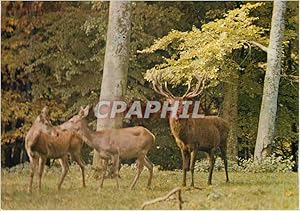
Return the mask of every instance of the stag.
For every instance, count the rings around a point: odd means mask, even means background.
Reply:
[[[83,187],[85,187],[84,165],[81,158],[81,149],[84,142],[72,131],[63,131],[57,127],[54,127],[51,123],[48,117],[48,111],[47,107],[44,107],[40,115],[36,119],[27,134],[25,140],[25,147],[29,157],[30,163],[30,178],[28,190],[30,192],[32,192],[32,186],[33,180],[37,165],[39,166],[38,190],[41,191],[41,181],[44,170],[44,168],[47,158],[59,159],[60,164],[62,168],[62,172],[60,180],[58,185],[58,189],[60,189],[62,185],[64,179],[68,171],[68,155],[70,154],[73,160],[80,166],[82,174],[82,179]]]
[[[188,82],[188,88],[184,95],[180,97],[174,96],[168,88],[167,81],[163,85],[161,81],[161,74],[152,81],[154,91],[166,97],[169,103],[174,106],[175,102],[178,101],[178,108],[176,114],[169,116],[169,122],[172,134],[174,137],[177,145],[180,149],[182,158],[183,176],[182,186],[186,186],[186,175],[187,171],[191,170],[191,186],[194,186],[194,170],[196,158],[198,151],[203,151],[207,153],[209,157],[210,165],[209,170],[208,185],[211,185],[213,170],[217,153],[220,154],[224,162],[226,178],[227,183],[229,180],[227,168],[227,158],[226,154],[227,148],[227,138],[229,130],[228,123],[223,119],[217,116],[205,116],[201,118],[184,118],[179,118],[179,115],[182,113],[185,100],[196,97],[201,94],[205,86],[206,77],[196,77],[198,81],[194,90],[190,92],[191,84]]]
[[[60,126],[63,129],[72,129],[77,132],[80,137],[91,147],[97,150],[100,156],[100,158],[104,160],[104,168],[100,180],[100,189],[102,189],[104,179],[108,164],[108,161],[112,160],[113,176],[116,181],[117,187],[119,190],[119,184],[118,180],[119,176],[119,172],[120,160],[137,158],[137,173],[129,189],[133,189],[144,167],[148,168],[149,172],[148,187],[150,187],[153,174],[153,165],[146,155],[155,141],[155,136],[150,131],[145,128],[140,126],[128,128],[114,129],[104,129],[100,131],[94,131],[90,128],[86,119],[89,112],[89,105],[85,109],[81,108],[78,114],[72,117],[71,119]]]

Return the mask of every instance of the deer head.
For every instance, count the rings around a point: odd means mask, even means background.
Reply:
[[[84,121],[86,116],[87,117],[89,113],[90,107],[88,104],[84,109],[81,105],[81,107],[79,113],[64,123],[59,126],[61,130],[72,130],[77,131],[82,128],[87,126],[87,123],[88,122]]]
[[[37,131],[48,134],[53,136],[57,136],[58,135],[50,120],[49,115],[48,108],[46,105],[42,110],[41,112],[36,119],[34,123],[35,132],[36,131]]]
[[[202,77],[195,75],[196,80],[197,78],[197,83],[195,87],[192,91],[190,91],[191,87],[191,82],[188,83],[186,92],[181,96],[174,96],[168,88],[168,85],[166,81],[163,85],[161,78],[162,80],[162,77],[160,73],[152,82],[153,88],[155,92],[166,97],[170,105],[173,106],[177,101],[178,103],[178,107],[177,114],[174,118],[178,119],[178,115],[182,113],[183,109],[183,103],[185,100],[193,98],[197,96],[203,92],[205,85],[206,78],[206,74]]]

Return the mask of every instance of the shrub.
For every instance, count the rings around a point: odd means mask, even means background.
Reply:
[[[290,158],[286,158],[286,159],[280,156],[276,157],[275,155],[270,155],[272,156],[267,157],[261,161],[254,160],[253,157],[247,160],[245,159],[240,159],[239,157],[238,161],[228,161],[228,167],[229,171],[238,172],[249,172],[255,173],[278,172],[291,172],[293,169],[294,164],[295,166],[295,161],[292,160],[292,155]],[[209,168],[209,162],[206,158],[205,160],[197,161],[195,165],[195,171],[204,172],[208,172]],[[220,158],[217,158],[215,164],[214,171],[223,171],[224,167],[223,162]]]
[[[291,172],[293,169],[294,164],[295,166],[295,161],[291,160],[294,158],[292,156],[286,159],[281,156],[276,157],[275,155],[272,155],[260,161],[255,160],[251,158],[247,160],[240,159],[240,166],[242,166],[242,171],[245,172],[261,173],[262,172]]]

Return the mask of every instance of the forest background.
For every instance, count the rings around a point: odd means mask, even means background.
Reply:
[[[11,167],[28,160],[24,147],[24,138],[33,121],[45,105],[49,105],[51,120],[54,125],[62,123],[78,112],[79,107],[89,104],[96,105],[99,97],[103,70],[109,2],[1,2],[2,11],[1,24],[1,144],[1,167]],[[240,39],[245,38],[255,40],[267,46],[272,17],[272,2],[267,2],[257,5],[250,3],[241,11],[242,2],[138,2],[132,3],[130,50],[127,93],[125,98],[128,103],[138,100],[145,102],[149,100],[164,100],[154,92],[150,82],[144,79],[149,79],[153,68],[161,68],[166,57],[171,59],[176,49],[176,40],[190,31],[191,41],[193,34],[197,35],[197,30],[205,28],[213,32],[221,26],[219,21],[226,20],[229,25],[235,21],[224,15],[229,13],[247,14],[243,18],[250,21],[247,28],[228,28],[229,36],[221,41],[226,46],[237,45],[228,57],[213,57],[220,52],[220,48],[207,47],[205,54],[210,60],[211,64],[218,65],[221,71],[216,74],[210,85],[198,99],[202,102],[202,109],[206,115],[219,113],[226,119],[230,119],[231,133],[229,138],[228,151],[231,160],[252,158],[254,151],[262,96],[267,54],[260,49],[237,43],[237,37],[232,35],[244,32]],[[288,2],[286,16],[281,79],[280,82],[276,123],[276,133],[272,147],[273,156],[295,161],[293,169],[297,171],[298,143],[298,104],[298,2]],[[124,126],[142,125],[151,130],[156,136],[156,146],[151,149],[149,156],[151,161],[162,169],[172,169],[181,168],[180,154],[171,134],[167,119],[152,118],[148,119],[124,119]],[[178,68],[175,78],[171,81],[173,93],[183,93],[185,89],[185,73]],[[92,150],[85,145],[84,150],[84,159],[87,164],[92,162]],[[97,119],[91,119],[95,128]],[[209,41],[211,37],[202,38]],[[169,45],[170,40],[174,41]]]

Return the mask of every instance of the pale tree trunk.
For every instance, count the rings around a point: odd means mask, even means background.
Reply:
[[[227,154],[229,159],[232,160],[236,160],[236,159],[238,155],[238,123],[238,106],[239,84],[239,75],[237,71],[233,71],[231,78],[231,81],[224,84],[224,93],[223,114],[223,118],[229,123],[230,127],[229,136],[228,134]]]
[[[111,1],[109,11],[109,19],[108,26],[106,47],[102,82],[101,86],[100,101],[108,101],[112,102],[116,100],[122,100],[122,99],[126,92],[127,84],[127,77],[129,58],[129,47],[130,37],[131,23],[130,19],[131,13],[131,5],[130,1]],[[99,118],[97,121],[97,131],[101,130],[105,128],[122,128],[123,115],[117,115],[116,118],[111,119],[109,118]],[[94,150],[93,165],[94,169],[98,169],[101,168],[101,160],[97,151]]]
[[[284,1],[275,0],[273,6],[273,12],[272,19],[270,36],[270,40],[267,53],[267,68],[264,81],[264,85],[262,101],[259,120],[258,131],[255,149],[254,158],[260,160],[271,153],[271,145],[274,138],[275,128],[275,123],[277,108],[277,102],[279,86],[281,65],[282,46],[282,42],[284,33],[284,16],[286,9],[286,2]]]

